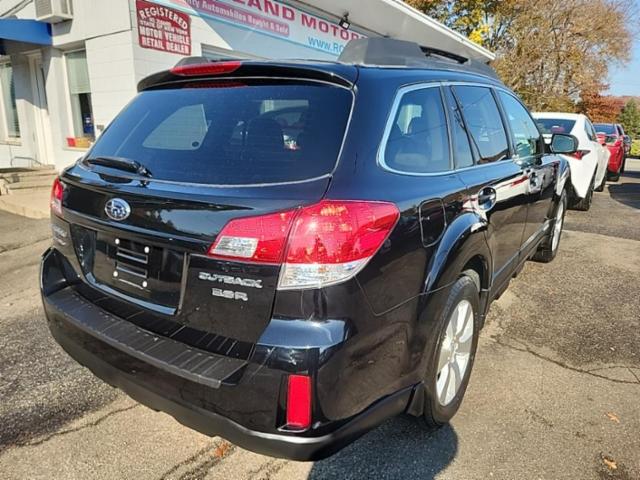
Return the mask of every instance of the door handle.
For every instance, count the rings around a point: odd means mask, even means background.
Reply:
[[[495,206],[497,197],[495,188],[490,187],[484,187],[478,194],[478,205],[481,210],[486,212],[490,210]]]

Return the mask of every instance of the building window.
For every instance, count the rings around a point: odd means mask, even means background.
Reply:
[[[8,63],[0,64],[0,85],[2,92],[1,105],[4,113],[3,118],[5,126],[5,136],[7,140],[16,140],[20,138],[20,129],[17,111],[15,89],[13,70],[12,66]]]
[[[94,122],[91,101],[91,94],[86,56],[85,50],[71,52],[66,54],[66,61],[71,107],[73,132],[73,136],[67,139],[68,145],[72,147],[88,147],[90,143],[94,141],[95,137],[94,130]]]

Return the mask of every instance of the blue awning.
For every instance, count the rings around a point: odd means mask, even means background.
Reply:
[[[12,19],[0,19],[0,40],[8,40],[28,43],[40,45],[52,45],[51,28],[49,24],[34,20]]]

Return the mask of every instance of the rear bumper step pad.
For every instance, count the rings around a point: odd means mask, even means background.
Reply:
[[[245,360],[217,355],[191,348],[183,343],[150,333],[127,321],[120,319],[89,302],[76,292],[66,287],[44,298],[59,312],[63,314],[68,322],[85,332],[113,347],[129,355],[182,378],[214,388],[218,387],[248,364]]]

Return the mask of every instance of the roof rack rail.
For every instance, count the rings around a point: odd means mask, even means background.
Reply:
[[[356,39],[349,41],[338,58],[338,62],[363,65],[378,66],[384,66],[451,69],[482,74],[495,79],[499,79],[494,69],[485,63],[473,60],[458,54],[433,47],[422,46],[414,42],[382,37]]]

